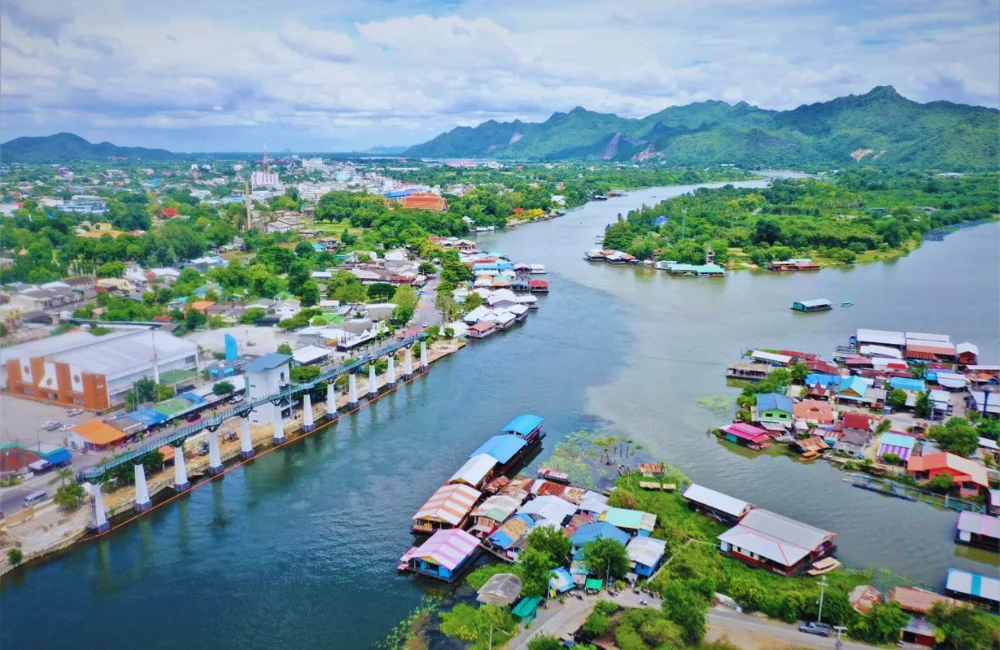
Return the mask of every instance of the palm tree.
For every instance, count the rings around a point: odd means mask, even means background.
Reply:
[[[73,478],[73,469],[66,467],[68,468],[63,468],[57,469],[55,473],[57,474],[60,480],[61,485],[65,483]]]

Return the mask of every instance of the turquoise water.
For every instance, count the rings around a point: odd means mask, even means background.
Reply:
[[[995,572],[996,556],[958,547],[950,540],[957,515],[857,490],[826,464],[802,465],[787,457],[743,456],[704,432],[725,418],[693,404],[699,396],[738,393],[725,385],[724,369],[746,346],[788,347],[828,353],[858,327],[939,331],[978,343],[986,362],[1000,359],[997,256],[1000,225],[992,224],[956,233],[895,263],[797,276],[735,273],[723,281],[672,279],[659,272],[586,264],[581,255],[615,214],[681,190],[660,188],[585,206],[559,219],[481,238],[483,248],[503,250],[517,260],[546,264],[552,291],[523,326],[476,344],[434,365],[430,374],[331,428],[256,461],[114,533],[4,579],[0,595],[1,647],[213,648],[367,648],[379,640],[437,584],[398,576],[394,564],[412,542],[410,516],[478,445],[517,412],[536,412],[548,418],[544,458],[561,437],[601,419],[705,484],[839,533],[840,557],[851,564],[883,566],[936,586],[948,565]],[[793,300],[816,297],[855,301],[855,307],[801,317],[787,309]]]

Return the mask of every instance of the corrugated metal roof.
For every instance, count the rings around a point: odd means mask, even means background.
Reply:
[[[500,430],[503,432],[512,432],[522,436],[526,436],[543,424],[545,418],[532,414],[522,414],[515,417]]]
[[[570,539],[574,547],[580,547],[589,542],[599,539],[611,539],[619,542],[624,545],[628,543],[629,539],[629,534],[609,523],[605,522],[595,522],[580,526]]]
[[[628,543],[627,549],[630,560],[648,567],[654,567],[659,561],[665,553],[666,542],[662,540],[641,536],[637,536]]]
[[[514,435],[501,434],[491,438],[481,445],[472,455],[488,454],[501,463],[507,463],[512,458],[527,444],[524,439]]]
[[[607,511],[601,516],[601,519],[618,527],[628,530],[646,530],[651,532],[655,526],[656,516],[642,511],[621,508],[609,507]]]
[[[859,343],[872,343],[902,347],[906,342],[903,332],[868,329],[858,329],[856,333],[856,338]]]
[[[452,571],[460,565],[478,548],[479,540],[464,530],[458,529],[449,529],[436,531],[422,546],[412,548],[403,556],[402,561],[407,561],[414,558],[419,558],[436,564]]]
[[[462,482],[476,488],[492,470],[497,465],[497,460],[488,454],[478,454],[473,456],[449,479],[448,483],[453,483]]]
[[[683,494],[683,498],[698,504],[707,506],[713,509],[738,518],[742,516],[753,507],[750,503],[697,484],[691,484]]]
[[[961,531],[989,537],[1000,541],[1000,518],[990,516],[966,511],[963,511],[959,516],[957,524],[957,529]]]
[[[441,486],[411,519],[416,520],[431,520],[443,522],[456,526],[463,520],[478,500],[481,494],[478,490],[463,484]]]
[[[791,543],[811,551],[820,546],[825,541],[834,537],[834,533],[794,520],[764,509],[753,509],[742,518],[740,526],[781,541]]]
[[[949,568],[946,583],[946,589],[952,592],[974,596],[998,603],[1000,603],[1000,579],[953,568]]]
[[[253,372],[260,372],[275,369],[289,362],[293,357],[290,355],[275,353],[270,353],[259,357],[253,361],[244,366],[244,372],[248,373]]]

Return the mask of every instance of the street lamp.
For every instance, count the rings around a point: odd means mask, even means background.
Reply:
[[[825,588],[829,585],[828,584],[824,575],[818,583],[821,588],[821,594],[819,600],[819,605],[817,619],[817,623],[821,623],[822,613],[825,592]]]

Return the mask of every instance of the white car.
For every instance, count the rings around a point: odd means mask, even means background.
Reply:
[[[49,420],[43,423],[41,426],[42,429],[48,431],[52,431],[57,429],[61,426],[59,422]]]
[[[68,431],[72,429],[73,425],[70,423],[65,423],[61,425],[60,424],[59,430],[62,431]]]
[[[242,402],[244,398],[243,397],[242,395],[237,395],[239,396],[236,396],[231,399],[231,403],[236,404]]]
[[[83,413],[83,409],[79,408],[72,408],[67,411],[67,416],[71,417],[79,415]]]

